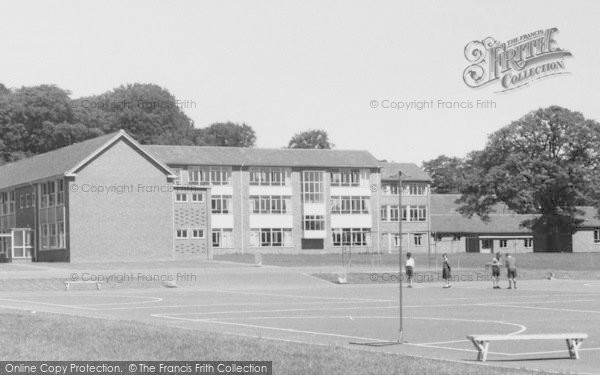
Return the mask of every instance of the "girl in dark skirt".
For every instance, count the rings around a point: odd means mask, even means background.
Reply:
[[[451,268],[449,264],[447,254],[443,253],[443,265],[442,276],[445,281],[444,289],[445,288],[450,288],[451,286],[450,282],[451,278]]]

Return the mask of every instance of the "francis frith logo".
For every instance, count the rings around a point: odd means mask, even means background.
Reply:
[[[555,39],[558,29],[554,28],[537,30],[533,32],[516,37],[505,42],[500,42],[491,37],[486,38],[480,41],[476,40],[467,44],[464,51],[465,58],[471,63],[464,71],[463,78],[466,85],[473,88],[479,88],[497,81],[501,86],[500,92],[511,90],[522,87],[540,79],[552,76],[567,74],[564,59],[573,55],[569,51],[559,48]]]

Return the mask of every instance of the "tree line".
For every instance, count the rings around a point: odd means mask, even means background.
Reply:
[[[460,193],[460,212],[467,216],[477,215],[487,221],[496,204],[503,203],[510,209],[520,214],[538,214],[538,218],[522,222],[522,226],[547,235],[546,247],[559,246],[561,236],[570,236],[582,222],[580,206],[592,206],[600,209],[600,125],[597,121],[586,118],[581,113],[558,106],[551,106],[532,111],[490,135],[483,150],[473,151],[464,158],[450,157],[443,155],[423,163],[422,167],[432,176],[432,190],[437,193]]]
[[[70,92],[53,85],[42,85],[9,89],[0,83],[0,165],[33,155],[46,152],[78,142],[122,129],[126,131],[142,144],[188,145],[212,146],[253,147],[256,143],[256,134],[252,127],[244,123],[240,124],[229,122],[215,123],[203,128],[196,127],[192,120],[183,112],[176,99],[169,91],[154,84],[143,84],[135,83],[121,86],[103,94],[71,99]],[[287,147],[298,148],[331,148],[327,133],[321,130],[311,130],[294,135]]]

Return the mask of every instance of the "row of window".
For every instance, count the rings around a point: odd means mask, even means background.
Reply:
[[[250,247],[289,247],[293,246],[292,233],[292,229],[284,228],[262,228],[258,229],[250,229]]]
[[[427,185],[418,183],[408,183],[403,185],[403,195],[409,195],[413,196],[415,195],[419,196],[426,195],[427,191]],[[382,184],[382,195],[398,195],[399,189],[399,183],[394,183],[387,182]]]
[[[205,238],[205,234],[203,229],[185,228],[181,228],[183,229],[177,229],[176,232],[176,239],[203,239]]]
[[[9,192],[4,192],[0,193],[0,216],[8,215],[16,213],[15,212],[15,193],[16,192],[13,191]]]
[[[65,237],[66,239],[65,230],[65,226],[63,220],[55,223],[41,224],[40,229],[41,227],[40,240],[42,249],[59,249],[66,247]]]
[[[484,249],[492,249],[493,245],[493,239],[482,239],[481,242],[481,248]],[[529,238],[525,239],[523,239],[523,244],[525,248],[529,248],[533,247],[533,239]],[[507,248],[508,246],[508,240],[506,239],[503,239],[499,240],[499,247],[502,248]]]
[[[361,180],[363,185],[368,184],[369,178],[369,172],[365,170],[362,171],[358,169],[339,169],[331,171],[331,186],[354,187],[361,186]]]
[[[368,214],[370,205],[370,197],[366,196],[332,196],[331,199],[331,214]]]
[[[291,197],[287,196],[250,196],[250,211],[254,214],[287,214],[291,213],[292,206],[291,201]]]
[[[251,168],[249,171],[249,180],[250,185],[257,186],[285,186],[290,184],[291,175],[291,171],[289,169],[279,168]]]
[[[41,195],[40,208],[59,206],[64,204],[64,180],[57,180],[55,181],[49,181],[45,183],[41,184]]]
[[[176,202],[186,202],[199,203],[203,203],[204,201],[204,194],[202,193],[184,193],[180,192],[182,193],[177,193],[175,194],[176,198]]]
[[[427,221],[427,211],[426,206],[402,206],[402,221],[412,221],[410,222]],[[398,205],[383,205],[380,210],[381,216],[381,221],[388,222],[398,222],[398,216],[399,214]],[[410,216],[407,215],[410,213]]]
[[[423,238],[425,237],[425,233],[413,233],[412,236],[414,246],[422,246],[424,245]],[[393,240],[393,246],[398,247],[399,247],[400,238],[398,234],[396,233],[385,233],[387,234],[383,234],[384,239],[387,236],[392,236]]]

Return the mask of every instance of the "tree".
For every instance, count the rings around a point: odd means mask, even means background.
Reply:
[[[241,125],[230,122],[224,123],[215,123],[206,128],[200,130],[197,134],[195,143],[201,145],[219,146],[240,147],[254,147],[256,140],[256,136],[254,130],[248,125],[244,123]]]
[[[432,178],[432,184],[431,186],[434,193],[442,194],[453,193],[460,193],[466,182],[466,175],[468,171],[465,167],[466,163],[465,160],[457,157],[450,157],[443,155],[441,155],[436,158],[428,161],[423,162],[422,167]]]
[[[491,135],[483,151],[471,154],[469,162],[478,169],[469,179],[463,191],[461,212],[468,216],[475,214],[487,219],[493,205],[501,201],[518,213],[538,213],[538,218],[525,221],[522,225],[529,227],[536,233],[545,234],[544,250],[563,250],[565,245],[563,240],[570,237],[580,223],[578,206],[594,206],[600,209],[600,123],[585,118],[582,114],[557,106],[552,106],[531,112]]]
[[[317,149],[330,149],[334,147],[334,144],[329,141],[328,133],[323,130],[309,130],[299,133],[295,134],[289,142],[288,148]]]
[[[75,121],[90,127],[101,129],[105,134],[122,129],[126,131],[142,144],[155,144],[165,142],[169,144],[192,144],[194,127],[192,122],[178,106],[176,98],[167,90],[157,85],[136,83],[121,86],[109,92],[99,95],[81,98],[73,101],[75,117]]]

